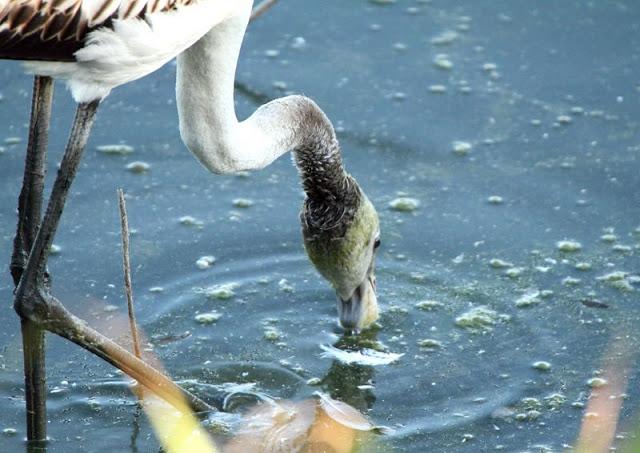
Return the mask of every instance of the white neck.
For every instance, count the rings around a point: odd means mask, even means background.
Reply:
[[[177,62],[177,86],[176,93],[181,136],[186,145],[207,169],[216,173],[227,173],[264,168],[288,150],[296,150],[298,166],[304,174],[303,164],[312,160],[342,169],[338,146],[331,123],[313,101],[301,96],[291,96],[275,100],[258,108],[248,119],[238,122],[235,112],[234,99],[234,86],[236,66],[243,38],[251,11],[252,1],[238,0],[237,12],[215,27],[190,48],[180,55]]]

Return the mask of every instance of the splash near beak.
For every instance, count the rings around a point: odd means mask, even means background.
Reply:
[[[353,331],[359,331],[368,327],[377,320],[379,315],[378,310],[375,282],[375,277],[370,275],[357,287],[350,299],[344,300],[338,295],[337,305],[340,322],[343,328]]]

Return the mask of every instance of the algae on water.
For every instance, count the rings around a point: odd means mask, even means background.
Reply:
[[[512,318],[508,315],[499,313],[484,306],[477,306],[458,316],[455,320],[455,325],[459,327],[468,329],[474,331],[491,331],[495,325],[501,322],[506,322]]]

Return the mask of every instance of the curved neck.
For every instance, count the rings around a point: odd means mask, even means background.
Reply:
[[[186,145],[206,168],[215,173],[226,173],[264,168],[287,151],[294,150],[296,164],[300,171],[305,191],[309,197],[319,201],[340,198],[340,194],[351,187],[351,179],[344,171],[338,143],[332,124],[319,107],[311,100],[302,96],[290,96],[272,101],[260,107],[248,118],[241,122],[237,120],[234,103],[234,86],[236,66],[243,38],[251,11],[251,1],[240,0],[236,12],[211,30],[195,44],[178,57],[177,68],[176,94],[181,136]]]

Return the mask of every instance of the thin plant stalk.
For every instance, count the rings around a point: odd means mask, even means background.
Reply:
[[[278,0],[264,0],[259,4],[255,7],[253,9],[250,17],[250,21],[252,21],[263,15],[265,13],[273,6],[277,3]]]
[[[134,309],[133,295],[131,278],[130,253],[130,248],[129,239],[130,235],[129,228],[125,197],[122,189],[118,189],[119,208],[120,214],[122,242],[123,268],[125,293],[127,299],[128,315],[131,331],[134,355],[141,360],[141,352],[140,343]]]

